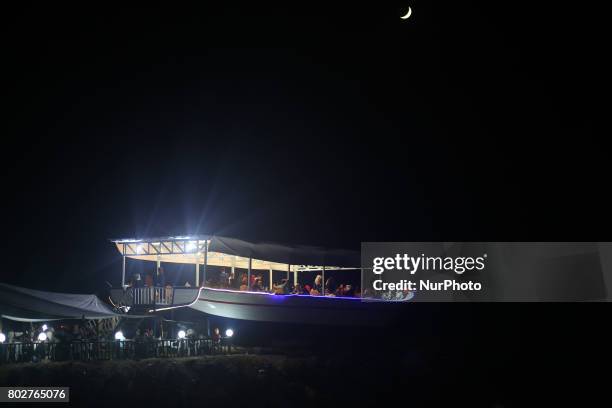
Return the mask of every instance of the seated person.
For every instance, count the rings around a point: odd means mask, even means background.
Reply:
[[[164,295],[165,301],[167,304],[171,304],[172,302],[172,297],[173,293],[171,284],[167,282],[164,288]]]
[[[310,295],[315,296],[321,295],[322,291],[322,277],[321,275],[317,275],[314,281],[313,287],[310,291]]]
[[[166,284],[166,279],[164,271],[164,268],[160,266],[158,270],[156,281],[157,286],[164,287]]]
[[[251,289],[253,291],[259,292],[260,291],[264,291],[264,290],[261,277],[257,277],[259,278],[255,279],[254,283]]]
[[[281,281],[281,283],[273,286],[275,295],[276,294],[287,294],[288,292],[288,285],[287,287],[288,280],[285,278],[284,277]]]
[[[226,268],[223,268],[220,274],[219,280],[220,284],[220,288],[227,288],[228,286],[228,280],[229,276],[225,269]]]
[[[213,332],[212,337],[213,342],[215,343],[219,343],[221,339],[220,331],[218,327],[216,327]]]
[[[137,273],[133,275],[133,286],[137,288],[142,287],[143,285],[141,277],[139,273]]]
[[[326,281],[325,283],[326,293],[328,289],[331,292],[329,293],[334,293],[337,287],[335,280],[333,277],[329,277]]]
[[[320,292],[322,291],[322,284],[323,282],[322,277],[321,275],[317,275],[315,278],[313,288],[314,289]]]
[[[299,295],[303,294],[303,290],[300,284],[298,283],[296,283],[292,291],[291,290],[291,294],[294,294]]]
[[[243,274],[241,278],[241,284],[239,288],[240,291],[246,291],[248,290],[248,286],[247,284],[248,280],[246,275]]]

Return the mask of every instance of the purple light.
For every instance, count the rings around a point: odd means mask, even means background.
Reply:
[[[348,300],[352,300],[361,301],[363,298],[352,297],[330,296],[319,296],[305,295],[289,294],[281,295],[265,292],[242,291],[238,290],[212,288],[206,287],[203,289],[220,292],[225,292],[245,294],[251,294],[263,296],[270,296],[283,299],[287,297],[303,297],[321,299],[329,299]]]

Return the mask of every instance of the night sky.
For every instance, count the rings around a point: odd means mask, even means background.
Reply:
[[[152,5],[145,9],[92,6],[33,5],[3,12],[3,132],[1,169],[4,183],[1,281],[36,288],[63,291],[98,292],[107,280],[118,285],[122,261],[108,238],[212,233],[250,240],[358,249],[361,241],[486,240],[610,240],[609,156],[595,123],[602,109],[599,99],[604,51],[596,10],[554,3],[540,6],[493,2],[416,2],[286,2],[281,5],[261,2],[201,4],[197,7]],[[411,4],[414,16],[404,22],[399,18]]]

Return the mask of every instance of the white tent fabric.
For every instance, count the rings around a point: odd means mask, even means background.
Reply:
[[[233,238],[218,236],[194,236],[192,237],[176,237],[137,239],[122,239],[112,240],[120,253],[129,258],[148,261],[153,261],[190,264],[206,264],[211,266],[234,267],[246,269],[250,266],[255,270],[299,271],[304,270],[321,269],[323,265],[328,269],[360,269],[360,253],[356,251],[340,250],[330,250],[318,247],[304,246],[292,246],[269,243],[253,243]],[[209,251],[204,248],[207,242]]]
[[[209,250],[244,257],[252,257],[258,259],[273,261],[279,263],[298,265],[324,265],[329,266],[359,268],[360,264],[360,253],[355,251],[341,250],[332,250],[309,246],[292,246],[269,243],[253,243],[233,238],[217,236],[213,236],[210,241],[210,246]]]
[[[121,315],[114,312],[95,295],[61,293],[41,291],[0,283],[0,317],[12,320],[30,322],[66,319],[102,319]]]

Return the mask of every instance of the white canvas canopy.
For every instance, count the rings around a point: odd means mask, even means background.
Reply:
[[[41,291],[0,283],[0,317],[18,321],[31,322],[70,319],[101,319],[121,316],[114,312],[95,295],[83,294],[72,294]]]
[[[126,257],[139,260],[191,264],[205,264],[211,266],[231,267],[256,270],[269,270],[298,272],[304,270],[320,270],[324,267],[329,270],[336,269],[358,269],[360,265],[359,252],[343,250],[330,250],[316,247],[304,246],[291,246],[272,243],[253,243],[233,238],[217,236],[188,236],[141,239],[123,239],[113,240],[119,252]]]

